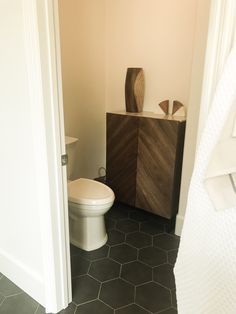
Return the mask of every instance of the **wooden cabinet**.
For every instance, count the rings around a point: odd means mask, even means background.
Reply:
[[[117,200],[125,203],[148,211],[166,218],[171,219],[176,215],[178,208],[182,161],[184,139],[185,127],[185,119],[180,117],[170,118],[166,118],[162,116],[146,112],[135,114],[123,112],[116,112],[107,114],[107,184],[113,189]]]

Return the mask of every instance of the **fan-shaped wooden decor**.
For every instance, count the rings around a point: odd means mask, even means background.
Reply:
[[[143,111],[144,91],[144,73],[142,68],[128,68],[127,71],[125,85],[125,93],[126,111],[129,112],[141,112]]]
[[[161,101],[163,102],[159,103],[159,106],[165,114],[166,115],[168,115],[169,111],[169,100],[164,100],[166,101]]]
[[[174,115],[182,106],[183,108],[183,104],[178,101],[174,100],[173,103],[172,115]]]

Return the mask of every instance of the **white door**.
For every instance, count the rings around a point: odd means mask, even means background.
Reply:
[[[64,120],[63,109],[61,68],[58,8],[58,0],[50,0],[36,1],[36,7],[37,11],[41,67],[43,90],[45,117],[45,123],[47,143],[49,178],[50,182],[52,200],[51,217],[52,247],[54,248],[54,264],[47,268],[48,274],[55,273],[49,284],[46,293],[50,305],[51,293],[54,287],[50,284],[54,282],[55,286],[56,299],[55,300],[57,311],[68,306],[72,299],[71,288],[70,252],[69,231],[68,201],[67,190],[67,181],[66,166],[62,166],[62,156],[66,154],[65,147]],[[50,247],[46,248],[46,241],[45,248],[49,253]]]
[[[48,312],[57,312],[66,307],[71,300],[71,286],[69,244],[66,169],[61,166],[61,154],[65,153],[64,133],[63,120],[58,35],[55,31],[57,23],[57,1],[49,0],[0,0],[0,7],[0,116],[1,157],[0,170],[0,271],[28,294],[45,307]]]

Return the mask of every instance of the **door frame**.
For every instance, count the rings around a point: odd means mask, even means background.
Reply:
[[[36,299],[46,308],[46,312],[56,313],[67,307],[72,300],[71,283],[69,228],[67,185],[67,180],[66,167],[61,165],[61,155],[65,153],[65,145],[62,88],[60,56],[58,5],[57,0],[23,0],[22,4],[23,16],[25,28],[25,46],[27,53],[27,62],[28,82],[30,94],[31,106],[32,125],[35,149],[34,158],[38,166],[36,177],[39,214],[41,234],[41,248],[42,252],[44,273],[43,277],[44,295],[41,299]],[[43,177],[42,173],[47,173],[47,177]]]

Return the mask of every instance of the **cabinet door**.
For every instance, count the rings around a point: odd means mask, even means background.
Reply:
[[[107,183],[113,190],[117,200],[133,206],[135,205],[136,187],[137,149],[138,151],[138,119],[132,116],[107,113],[107,153],[106,168]]]
[[[176,151],[178,140],[178,122],[161,119],[145,118],[140,118],[138,148],[137,178],[136,197],[136,207],[142,208],[146,210],[167,218],[171,218],[173,214],[172,211],[172,198],[173,194],[176,156]]]

